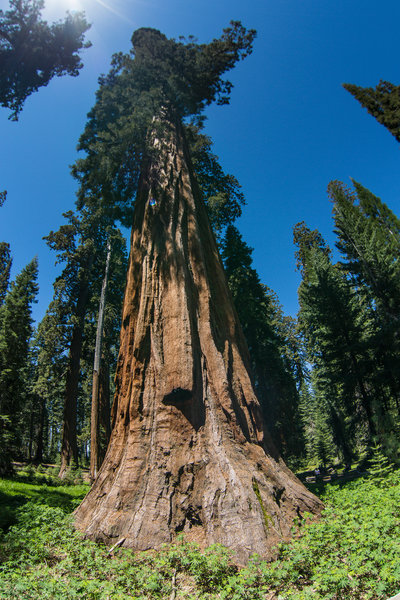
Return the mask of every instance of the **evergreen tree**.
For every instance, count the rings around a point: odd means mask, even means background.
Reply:
[[[0,309],[0,414],[2,431],[0,435],[1,444],[7,443],[8,447],[1,447],[0,468],[3,472],[10,468],[10,459],[19,455],[22,429],[24,425],[21,420],[21,415],[27,395],[28,364],[29,344],[33,331],[32,327],[31,306],[35,300],[38,289],[37,284],[38,263],[36,257],[27,265],[12,284]]]
[[[9,244],[5,242],[0,242],[0,307],[3,303],[8,289],[9,284],[9,280],[12,261]]]
[[[78,404],[80,408],[80,416],[78,420],[78,437],[80,438],[81,452],[90,447],[90,459],[94,461],[92,454],[93,444],[96,444],[95,452],[97,469],[99,468],[103,460],[109,439],[111,428],[111,398],[114,390],[113,381],[118,353],[121,324],[121,311],[126,277],[127,259],[125,239],[118,229],[108,230],[108,241],[111,246],[109,265],[109,274],[106,292],[106,300],[103,311],[104,315],[101,349],[101,357],[98,375],[97,406],[97,441],[93,437],[91,431],[94,425],[91,416],[90,397],[92,397],[92,408],[93,402],[94,357],[96,353],[96,346],[98,327],[99,306],[101,299],[101,291],[99,283],[104,283],[104,272],[102,281],[91,283],[91,293],[86,313],[83,340],[81,363],[81,378],[83,385],[78,397]]]
[[[364,445],[375,432],[375,425],[373,415],[373,402],[369,380],[371,365],[368,349],[368,340],[371,328],[369,314],[360,297],[348,281],[338,266],[331,265],[330,250],[324,243],[318,231],[311,231],[302,223],[295,227],[295,239],[299,247],[297,255],[302,261],[303,280],[299,289],[299,323],[307,344],[308,359],[313,366],[317,392],[323,397],[328,408],[330,422],[335,441],[345,460],[350,460],[352,454],[356,449],[349,440],[357,439]]]
[[[314,370],[311,374],[311,381],[303,383],[300,390],[300,397],[299,410],[304,431],[305,446],[307,461],[314,465],[326,465],[333,461],[337,454],[334,436],[334,428],[331,420],[332,410],[329,401],[317,387],[318,381],[318,372]]]
[[[388,401],[384,399],[388,392],[398,406],[400,399],[400,377],[398,367],[400,352],[399,326],[400,318],[400,263],[399,259],[400,245],[400,222],[390,209],[378,198],[360,184],[354,181],[354,190],[348,188],[339,182],[332,182],[329,187],[329,193],[332,199],[336,233],[338,237],[337,246],[344,259],[342,266],[350,275],[360,294],[370,307],[374,323],[374,338],[371,342],[375,358],[375,386],[377,397],[383,397],[383,404]]]
[[[85,317],[89,296],[90,278],[95,257],[94,228],[93,219],[78,218],[70,212],[63,215],[70,221],[65,225],[61,226],[57,232],[50,232],[46,239],[50,247],[58,252],[58,261],[66,262],[62,273],[56,281],[55,285],[62,300],[60,305],[65,311],[64,316],[68,321],[69,348],[65,384],[65,389],[60,476],[64,476],[69,466],[73,463],[78,464],[77,425],[77,401],[80,372],[80,359],[82,348]]]
[[[115,264],[125,266],[124,247],[120,233],[110,229],[109,220],[99,211],[84,209],[77,216],[70,212],[65,214],[68,223],[61,226],[57,232],[51,232],[46,238],[50,247],[58,253],[58,261],[65,264],[63,271],[56,281],[55,290],[59,300],[60,319],[66,323],[66,349],[68,357],[65,379],[64,408],[60,476],[63,477],[72,463],[78,464],[78,410],[80,414],[80,422],[85,419],[84,400],[82,406],[78,408],[78,397],[80,396],[81,362],[82,351],[85,343],[85,329],[91,304],[95,303],[97,312],[105,260],[108,234],[116,238],[119,256],[115,258]],[[115,282],[120,282],[119,299],[119,307],[121,306],[123,289],[120,278],[116,277]]]
[[[376,120],[387,128],[398,141],[400,141],[400,87],[386,81],[381,80],[375,88],[369,87],[362,87],[351,84],[343,84],[343,87],[352,94],[354,98],[360,102]]]
[[[379,306],[380,311],[386,315],[388,319],[400,320],[400,264],[398,258],[400,250],[400,222],[393,212],[377,197],[359,183],[354,182],[354,190],[349,189],[340,182],[335,181],[330,183],[328,191],[333,203],[333,209],[336,231],[338,237],[337,246],[345,260],[345,267],[352,275],[359,288],[366,286],[374,300]]]
[[[40,463],[45,459],[53,462],[58,458],[62,421],[64,388],[65,390],[65,374],[67,365],[68,331],[65,310],[61,305],[61,299],[56,290],[55,295],[36,331],[32,345],[35,358],[35,373],[33,381],[33,393],[37,398],[34,428],[35,442],[34,461]]]
[[[41,17],[41,12],[44,7],[44,0],[10,0],[10,10],[6,11],[0,10],[0,105],[12,110],[11,119],[17,120],[26,98],[41,87],[46,86],[53,77],[68,74],[76,77],[83,66],[78,53],[92,44],[84,41],[84,34],[90,28],[82,13],[68,14],[64,21],[49,25]]]
[[[9,244],[5,242],[0,242],[0,306],[3,304],[8,287],[11,267],[12,261]],[[0,207],[3,205],[6,199],[7,193],[6,191],[0,193]]]

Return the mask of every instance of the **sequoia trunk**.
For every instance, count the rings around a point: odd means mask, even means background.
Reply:
[[[295,477],[282,462],[264,431],[260,408],[251,383],[248,352],[233,306],[209,221],[194,180],[181,128],[165,122],[165,136],[162,141],[153,135],[154,153],[142,175],[136,200],[127,280],[122,319],[121,343],[116,378],[116,394],[113,407],[113,430],[105,459],[93,487],[76,512],[76,523],[88,536],[113,545],[117,541],[138,550],[155,548],[174,539],[180,531],[203,546],[220,543],[233,549],[237,562],[244,562],[254,551],[265,557],[271,556],[271,547],[290,534],[293,518],[304,512],[318,512],[322,505]]]

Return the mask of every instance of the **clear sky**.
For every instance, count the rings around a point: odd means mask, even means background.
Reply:
[[[94,99],[98,75],[108,71],[112,52],[129,50],[132,31],[145,25],[159,29],[169,37],[194,34],[201,43],[218,36],[231,19],[241,20],[246,27],[257,29],[258,35],[252,56],[239,64],[229,77],[235,85],[230,106],[209,108],[206,132],[214,139],[214,149],[226,171],[236,175],[248,201],[238,226],[248,244],[254,248],[254,264],[262,281],[275,290],[287,314],[296,314],[299,277],[295,270],[292,226],[304,219],[310,228],[318,228],[329,243],[333,243],[331,209],[325,190],[330,180],[337,179],[347,182],[353,177],[380,197],[399,215],[400,199],[399,146],[395,139],[364,110],[340,85],[344,82],[373,87],[382,78],[400,84],[398,24],[400,20],[400,2],[396,0],[267,0],[73,0],[47,0],[45,16],[50,22],[64,17],[65,10],[83,9],[92,25],[87,35],[94,45],[83,53],[84,68],[78,78],[65,77],[56,79],[28,99],[18,122],[9,122],[7,109],[0,109],[0,190],[8,189],[7,203],[0,210],[0,239],[10,243],[14,260],[13,277],[37,254],[39,258],[39,301],[34,310],[35,319],[41,319],[52,296],[52,283],[59,270],[42,237],[62,223],[62,212],[73,208],[76,185],[69,173],[69,167],[77,157],[76,145]],[[8,1],[0,0],[0,8],[7,9]]]

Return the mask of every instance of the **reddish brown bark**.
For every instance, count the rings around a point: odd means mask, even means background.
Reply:
[[[123,310],[120,353],[116,377],[116,395],[113,408],[113,430],[105,459],[93,487],[76,512],[76,524],[89,536],[112,544],[124,538],[123,545],[140,550],[159,547],[163,543],[172,541],[179,532],[205,546],[217,542],[232,548],[238,562],[244,562],[254,551],[265,557],[271,556],[271,547],[289,534],[294,517],[305,511],[318,512],[322,505],[284,465],[264,432],[260,408],[251,382],[247,349],[229,294],[223,270],[204,206],[198,194],[181,131],[171,125],[168,141],[153,140],[159,152],[141,181],[136,201],[126,290]]]

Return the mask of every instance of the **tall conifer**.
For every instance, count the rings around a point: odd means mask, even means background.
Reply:
[[[1,426],[0,443],[4,446],[1,448],[0,467],[2,471],[9,469],[11,457],[17,457],[20,451],[21,431],[24,426],[21,420],[21,416],[27,391],[26,383],[28,366],[29,343],[33,332],[31,311],[38,289],[37,283],[38,265],[36,257],[25,267],[12,284],[0,309],[0,412]]]
[[[351,84],[343,84],[343,87],[352,94],[355,99],[359,101],[362,106],[380,123],[385,126],[400,143],[400,87],[386,81],[381,80],[375,88],[369,87],[362,87]]]
[[[361,299],[339,268],[331,263],[329,250],[318,231],[311,231],[302,223],[295,227],[295,239],[298,245],[297,255],[301,258],[303,280],[299,288],[299,301],[300,305],[299,322],[307,343],[308,357],[313,366],[317,380],[318,393],[322,393],[329,408],[331,426],[337,444],[345,460],[349,460],[354,449],[349,441],[356,436],[366,442],[375,431],[375,425],[373,417],[373,401],[369,385],[370,363],[366,339],[370,331],[368,313],[362,304]],[[358,422],[363,423],[363,428],[356,431]]]

